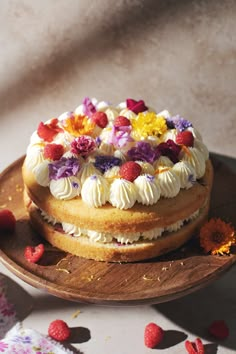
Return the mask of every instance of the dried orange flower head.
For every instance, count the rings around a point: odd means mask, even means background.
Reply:
[[[206,253],[210,253],[214,255],[219,254],[221,255],[226,253],[226,254],[230,253],[230,249],[231,245],[235,243],[235,231],[233,227],[219,218],[211,218],[208,222],[204,224],[200,230],[200,244]]]
[[[76,137],[83,135],[92,135],[95,125],[87,116],[74,114],[64,120],[63,123],[63,127],[65,131]]]

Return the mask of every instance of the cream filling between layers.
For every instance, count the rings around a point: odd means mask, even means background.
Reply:
[[[87,236],[92,242],[96,242],[107,243],[114,241],[114,240],[122,244],[131,244],[138,241],[143,240],[155,240],[160,237],[166,232],[170,233],[175,232],[182,228],[185,224],[194,220],[197,218],[200,212],[200,209],[197,210],[188,217],[188,218],[180,220],[164,228],[154,228],[150,230],[142,232],[131,233],[121,234],[113,234],[91,230],[84,229],[72,224],[63,222],[59,222],[53,217],[49,215],[45,212],[39,208],[42,218],[50,224],[54,226],[57,224],[61,225],[64,232],[74,237]]]

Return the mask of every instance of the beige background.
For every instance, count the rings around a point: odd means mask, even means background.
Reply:
[[[210,1],[192,0],[169,1],[165,0],[99,0],[93,1],[79,0],[34,0],[0,0],[0,42],[1,46],[0,67],[0,84],[1,124],[0,137],[7,151],[1,156],[0,168],[5,167],[8,161],[24,153],[28,143],[29,137],[40,121],[56,116],[67,110],[73,110],[85,96],[95,97],[117,103],[128,97],[139,99],[143,98],[148,104],[160,110],[167,108],[174,114],[179,113],[186,118],[192,120],[197,128],[201,131],[210,150],[236,158],[236,108],[236,23],[235,19],[236,0],[214,0]]]

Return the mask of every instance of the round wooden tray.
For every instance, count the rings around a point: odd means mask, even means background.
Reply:
[[[168,301],[183,296],[203,287],[217,278],[233,265],[236,260],[236,253],[229,256],[218,256],[204,255],[194,240],[180,249],[166,256],[146,261],[125,264],[100,262],[80,258],[63,252],[53,247],[40,238],[31,228],[28,222],[28,217],[23,205],[23,184],[21,175],[22,157],[7,168],[0,176],[0,208],[10,208],[17,217],[17,225],[15,233],[11,235],[2,234],[0,238],[0,257],[3,264],[17,276],[34,287],[44,290],[54,295],[65,299],[82,302],[112,305],[122,305],[153,304]],[[211,215],[221,217],[228,221],[235,222],[236,191],[234,185],[236,175],[221,162],[214,158],[213,163],[215,171],[215,177],[212,196]],[[35,245],[44,241],[46,252],[40,264],[31,264],[24,259],[23,253],[26,245]]]

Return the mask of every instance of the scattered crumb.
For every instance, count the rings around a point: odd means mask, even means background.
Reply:
[[[71,273],[68,269],[62,268],[56,268],[57,271],[66,272],[64,273],[70,274]]]
[[[1,193],[4,193],[6,191],[3,189],[1,189]]]
[[[6,208],[7,206],[7,204],[2,204],[1,206],[0,204],[0,208]]]
[[[183,266],[184,266],[184,262],[180,262],[180,265]]]
[[[16,188],[16,192],[22,192],[23,190],[23,188],[19,185],[17,183]]]
[[[12,196],[8,196],[8,200],[11,201],[12,201]]]
[[[167,267],[164,267],[163,266],[162,271],[166,271],[170,268]]]
[[[105,339],[105,341],[107,341],[111,339],[111,336],[106,336]]]
[[[78,317],[78,316],[81,312],[81,310],[77,310],[73,315],[72,313],[72,317],[73,319]]]
[[[156,278],[148,277],[145,273],[142,278],[145,280],[150,281],[156,281],[156,280],[160,281],[160,277],[159,276]]]

